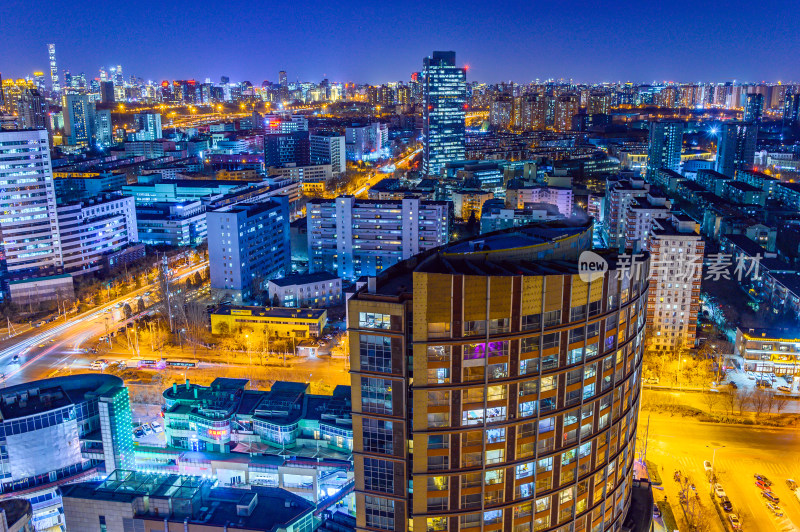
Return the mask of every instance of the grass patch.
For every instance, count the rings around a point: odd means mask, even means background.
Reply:
[[[659,501],[656,503],[661,513],[663,522],[665,527],[667,531],[673,531],[678,530],[677,522],[674,515],[670,505],[667,501]]]
[[[657,466],[651,461],[647,460],[646,462],[649,478],[652,484],[657,485],[662,485],[662,478],[660,477],[660,473]]]

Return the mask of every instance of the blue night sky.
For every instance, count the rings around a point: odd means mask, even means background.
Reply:
[[[562,78],[583,82],[618,81],[755,81],[800,80],[799,40],[794,32],[800,22],[796,2],[771,0],[718,2],[627,0],[604,1],[420,1],[272,1],[228,2],[217,0],[61,0],[39,3],[28,0],[1,0],[0,11],[0,72],[5,77],[17,77],[47,68],[47,42],[55,42],[59,69],[96,77],[100,66],[122,64],[124,73],[154,80],[229,77],[234,81],[277,81],[277,70],[286,69],[290,80],[318,81],[325,76],[332,80],[378,83],[408,79],[411,72],[421,69],[422,58],[435,49],[456,51],[458,63],[469,65],[468,80],[491,82]]]

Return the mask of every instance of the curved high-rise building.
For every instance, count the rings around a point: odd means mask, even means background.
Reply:
[[[424,531],[604,531],[619,528],[630,505],[648,283],[649,257],[640,255],[631,267],[630,258],[603,251],[581,254],[591,248],[592,226],[559,222],[491,233],[422,253],[385,271],[352,297],[348,307],[351,359],[355,472],[359,530]],[[592,278],[579,274],[579,263],[589,264],[609,270]]]

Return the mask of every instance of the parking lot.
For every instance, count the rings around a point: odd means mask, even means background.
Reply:
[[[165,447],[166,443],[165,439],[164,422],[160,415],[160,405],[132,404],[132,414],[135,427],[131,428],[134,432],[134,442],[144,446]]]

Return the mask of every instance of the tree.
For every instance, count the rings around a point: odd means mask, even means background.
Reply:
[[[277,293],[273,295],[272,302],[272,306],[275,307],[280,307],[280,302]]]
[[[743,389],[739,389],[736,394],[735,399],[736,406],[740,415],[742,415],[744,411],[751,402],[751,398],[752,392]]]
[[[200,287],[201,286],[203,281],[201,276],[199,272],[195,272],[193,276],[192,275],[193,282],[196,287]]]
[[[174,316],[175,311],[174,292],[174,275],[171,270],[166,270],[161,265],[158,269],[155,292],[156,307],[159,313],[171,332],[175,331]]]
[[[215,333],[221,336],[226,336],[230,335],[230,329],[229,325],[225,322],[221,322],[217,325]]]
[[[703,396],[703,400],[705,404],[709,409],[709,413],[713,413],[713,409],[715,405],[719,402],[720,398],[720,394],[717,392],[706,392]]]
[[[728,385],[723,387],[721,391],[721,400],[724,406],[731,416],[733,413],[736,402],[737,389],[730,385]]]
[[[146,308],[145,305],[143,298],[138,298],[137,301],[137,312],[140,313],[144,312]]]
[[[788,406],[789,400],[788,396],[781,394],[774,394],[773,396],[774,406],[777,414],[780,414],[782,410]]]
[[[126,319],[130,319],[133,313],[131,306],[126,302],[123,306],[122,310]]]
[[[755,411],[757,416],[759,416],[767,410],[768,397],[770,393],[761,388],[757,388],[752,392],[750,401],[754,411]]]

